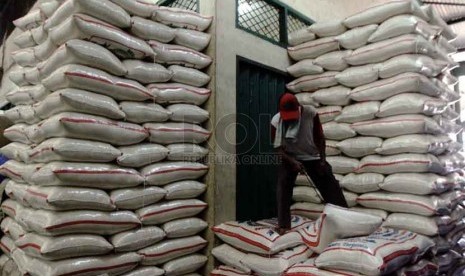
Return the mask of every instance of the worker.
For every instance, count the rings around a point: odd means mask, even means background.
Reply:
[[[343,207],[348,207],[346,201],[339,183],[333,175],[331,166],[326,162],[325,149],[326,145],[322,127],[319,117],[316,110],[313,106],[304,106],[300,105],[295,95],[285,92],[279,99],[279,112],[271,119],[271,133],[274,146],[280,156],[280,162],[278,170],[277,193],[278,221],[280,235],[291,229],[291,221],[290,208],[292,201],[293,188],[299,172],[306,172],[310,177],[321,195],[324,202],[329,203]]]

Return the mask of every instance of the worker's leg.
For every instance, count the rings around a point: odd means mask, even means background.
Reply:
[[[290,166],[283,163],[279,165],[278,171],[277,192],[278,225],[280,229],[291,229],[291,217],[290,210],[292,199],[293,189],[297,175],[297,172],[293,172],[290,168]]]
[[[334,176],[331,166],[326,162],[324,166],[321,166],[321,160],[304,161],[303,164],[306,171],[309,175],[319,191],[325,202],[329,203],[343,207],[348,207],[347,203],[344,196],[338,180]]]

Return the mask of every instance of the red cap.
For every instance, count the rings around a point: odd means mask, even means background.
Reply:
[[[299,109],[300,105],[297,99],[294,94],[289,93],[285,92],[280,99],[279,106],[279,112],[281,117],[283,121],[294,120],[300,119],[299,118],[300,114]]]

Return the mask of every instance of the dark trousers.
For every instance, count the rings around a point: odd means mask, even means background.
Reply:
[[[331,166],[327,162],[322,166],[320,160],[313,160],[311,161],[303,161],[302,163],[307,173],[310,177],[326,203],[329,203],[343,207],[348,207],[346,201],[339,183],[333,175]],[[293,171],[290,165],[284,162],[279,165],[278,175],[277,192],[278,220],[280,228],[289,229],[291,228],[291,218],[290,209],[292,202],[293,189],[297,176],[298,172]]]

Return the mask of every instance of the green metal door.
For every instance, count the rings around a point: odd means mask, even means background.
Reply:
[[[277,111],[277,102],[279,97],[285,90],[285,85],[288,80],[286,74],[263,66],[238,57],[237,88],[237,95],[236,108],[237,114],[236,123],[236,152],[237,156],[236,185],[236,214],[238,220],[254,220],[276,217],[276,205],[275,198],[278,158],[274,154],[270,133],[270,120]]]

